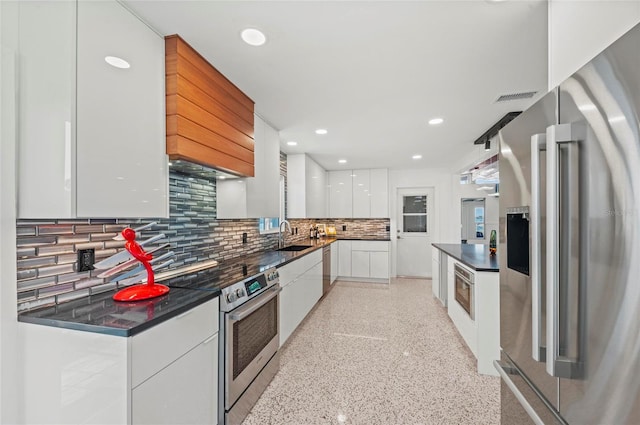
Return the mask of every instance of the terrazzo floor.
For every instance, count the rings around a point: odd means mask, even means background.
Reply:
[[[445,310],[431,295],[430,280],[397,278],[389,285],[337,281],[328,296],[319,302],[281,350],[281,369],[242,424],[247,425],[370,424],[498,424],[500,415],[500,378],[478,375],[474,358],[448,318]]]

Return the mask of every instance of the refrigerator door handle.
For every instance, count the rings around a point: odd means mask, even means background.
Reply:
[[[543,301],[542,296],[542,256],[541,243],[543,236],[541,233],[541,198],[540,152],[546,150],[546,134],[536,134],[531,137],[531,210],[530,214],[532,234],[531,241],[532,247],[531,264],[532,318],[532,355],[533,359],[539,362],[546,362],[546,348],[543,333],[542,312]]]
[[[544,425],[544,423],[540,417],[535,410],[527,400],[509,376],[509,372],[506,371],[510,369],[508,365],[504,365],[500,362],[494,359],[493,363],[495,368],[498,372],[501,378],[513,394],[536,425]]]
[[[546,281],[547,360],[546,365],[547,371],[551,376],[574,379],[582,377],[582,364],[580,358],[580,323],[575,323],[566,317],[567,311],[562,312],[564,317],[560,318],[560,284],[564,292],[568,292],[568,286],[572,280],[572,270],[568,260],[570,252],[570,239],[574,233],[571,228],[572,223],[568,223],[561,229],[559,224],[562,217],[568,216],[572,206],[567,197],[572,195],[570,191],[561,189],[562,180],[571,178],[572,167],[577,166],[572,160],[580,140],[584,140],[584,126],[577,123],[551,125],[546,131],[547,149],[547,184]],[[574,356],[569,357],[567,354],[571,336],[577,339]],[[561,147],[566,150],[566,161],[561,161],[560,154]],[[564,332],[562,348],[560,333],[561,326]],[[563,282],[559,275],[563,272]],[[577,329],[570,330],[570,325]],[[563,310],[568,307],[564,304]],[[566,259],[562,263],[561,258]]]

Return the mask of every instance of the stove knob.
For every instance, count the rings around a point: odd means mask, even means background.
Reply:
[[[227,302],[232,303],[235,301],[236,301],[237,298],[235,293],[231,292],[226,295]]]
[[[240,298],[244,296],[245,294],[243,289],[237,289],[235,293],[238,299],[239,298]]]

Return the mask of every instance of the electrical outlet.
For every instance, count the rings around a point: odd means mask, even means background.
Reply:
[[[387,232],[390,231],[390,226],[388,225],[387,224],[386,229]]]
[[[247,233],[243,233],[242,236],[242,243],[245,244],[247,243]]]
[[[342,231],[346,231],[347,230],[347,226],[346,225],[342,225]]]
[[[89,271],[94,269],[93,265],[95,264],[95,249],[81,249],[77,251],[77,272]]]

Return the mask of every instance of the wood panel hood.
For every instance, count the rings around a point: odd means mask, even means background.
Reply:
[[[171,159],[185,160],[238,175],[250,177],[254,177],[254,102],[218,71],[178,35],[165,36],[166,107],[167,153]]]

